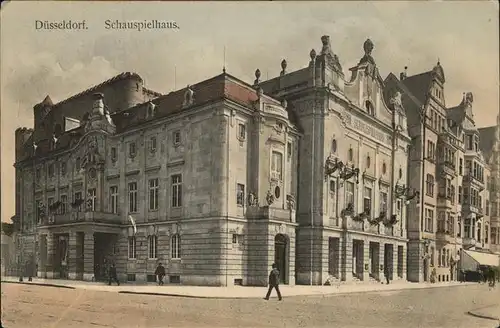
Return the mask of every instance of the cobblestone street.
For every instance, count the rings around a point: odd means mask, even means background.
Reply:
[[[7,328],[40,327],[149,327],[343,327],[478,327],[491,328],[496,327],[496,321],[477,318],[466,314],[467,311],[495,304],[500,307],[500,289],[491,290],[484,285],[431,289],[379,292],[360,294],[324,296],[299,296],[286,298],[281,303],[275,298],[267,302],[261,299],[226,299],[222,300],[159,296],[132,295],[101,291],[34,286],[2,283],[2,326]]]

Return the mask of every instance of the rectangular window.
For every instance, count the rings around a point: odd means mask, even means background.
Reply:
[[[461,204],[462,202],[462,186],[459,186],[458,189],[458,203]]]
[[[148,247],[149,259],[156,259],[157,257],[157,247],[158,239],[156,235],[151,235],[149,236],[148,237]]]
[[[131,259],[136,259],[136,239],[134,236],[130,236],[129,238],[128,236],[128,258]]]
[[[50,214],[53,214],[53,210],[52,212],[51,208],[54,202],[54,198],[53,197],[49,197],[47,201],[47,207],[48,211],[46,211]]]
[[[434,211],[430,209],[426,209],[425,229],[426,232],[433,232],[433,225],[434,215]]]
[[[332,179],[331,181],[330,179],[329,188],[330,193],[333,193],[333,195],[336,191],[336,181]]]
[[[181,142],[181,135],[180,131],[174,131],[172,137],[173,137],[173,141],[174,145],[179,145]]]
[[[129,145],[129,157],[133,158],[134,157],[136,156],[136,146],[135,142],[130,142]]]
[[[112,161],[116,161],[117,159],[117,149],[116,147],[112,147],[111,150],[111,159]]]
[[[371,216],[372,204],[372,189],[367,187],[365,187],[364,190],[364,196],[363,207],[364,213],[370,216]]]
[[[246,128],[245,124],[241,123],[238,126],[238,138],[241,140],[245,140],[246,138]]]
[[[171,238],[171,259],[180,259],[181,257],[181,238],[179,234],[174,234]]]
[[[159,209],[158,208],[159,192],[159,178],[149,179],[149,209],[150,211]]]
[[[110,208],[110,212],[113,213],[118,213],[118,187],[116,186],[111,186],[110,189],[110,203],[109,201]]]
[[[463,175],[463,160],[461,157],[459,160],[459,175]]]
[[[293,143],[289,142],[287,144],[287,159],[290,160],[292,156],[292,144]]]
[[[96,211],[96,203],[97,199],[96,190],[95,188],[92,188],[88,190],[87,203],[87,208],[91,211]]]
[[[131,182],[128,184],[129,200],[129,213],[136,213],[137,211],[137,182]]]
[[[464,221],[464,237],[467,238],[471,238],[471,219],[469,218],[465,218]]]
[[[176,174],[171,176],[172,192],[172,207],[181,207],[182,205],[182,177],[180,174]]]
[[[431,174],[427,174],[426,181],[426,195],[433,197],[434,193],[434,178]]]
[[[150,148],[150,152],[156,152],[157,148],[157,141],[156,136],[155,138],[154,136],[150,138],[149,144]]]
[[[83,200],[82,196],[82,192],[79,191],[74,193],[74,201],[75,205],[76,203],[80,204],[77,206],[77,210],[80,211],[82,210],[81,203],[82,198]]]
[[[244,206],[245,194],[245,185],[237,183],[237,193],[236,197],[237,205]]]
[[[272,152],[271,173],[271,177],[274,179],[281,180],[282,178],[282,169],[283,165],[282,154],[278,152],[274,151]]]
[[[48,169],[48,174],[49,178],[53,178],[54,176],[54,170],[55,172],[54,164],[49,164]]]
[[[381,192],[380,195],[380,212],[387,213],[387,202],[388,196],[387,192]]]
[[[345,205],[346,207],[350,204],[354,205],[354,183],[347,181],[345,183]]]
[[[61,203],[59,209],[59,213],[61,214],[65,214],[67,211],[67,201],[68,203],[67,195],[61,195],[60,201]]]
[[[61,162],[60,171],[61,169],[61,175],[63,176],[67,175],[66,174],[67,169],[66,171],[67,166],[66,162]]]
[[[473,139],[472,135],[468,135],[466,136],[467,148],[469,150],[473,150]]]

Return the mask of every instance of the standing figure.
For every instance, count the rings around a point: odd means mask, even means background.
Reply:
[[[117,277],[117,272],[116,268],[115,263],[113,263],[110,268],[109,271],[109,283],[108,283],[110,286],[113,281],[117,283],[118,287],[120,284],[120,283]]]
[[[386,265],[384,269],[384,275],[386,280],[386,284],[389,284],[390,282],[390,270],[388,265]]]
[[[276,264],[274,262],[272,265],[272,270],[270,271],[269,278],[269,288],[265,298],[264,299],[269,301],[269,297],[273,288],[276,290],[278,297],[280,301],[282,300],[282,296],[279,289],[280,274]]]
[[[158,278],[158,283],[161,287],[164,284],[163,279],[166,274],[165,269],[165,267],[160,263],[159,263],[155,271],[155,274]]]

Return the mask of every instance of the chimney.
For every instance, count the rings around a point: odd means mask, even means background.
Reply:
[[[407,78],[407,71],[408,67],[406,66],[405,65],[404,72],[401,72],[400,75],[400,80],[402,81]]]

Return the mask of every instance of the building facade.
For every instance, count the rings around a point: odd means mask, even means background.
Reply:
[[[125,73],[54,105],[49,97],[34,107],[35,128],[16,130],[16,214],[22,223],[20,261],[33,263],[39,277],[93,280],[104,279],[106,267],[115,262],[120,279],[131,281],[154,281],[154,270],[160,261],[166,267],[168,282],[198,285],[266,285],[269,266],[278,263],[283,283],[295,284],[295,197],[298,188],[297,167],[300,132],[289,116],[286,102],[281,103],[224,72],[216,77],[165,95],[144,88],[142,78],[136,74]]]
[[[500,254],[500,114],[497,117],[497,125],[478,129],[480,136],[480,147],[483,153],[485,160],[489,167],[490,171],[489,179],[486,180],[487,188],[489,191],[489,202],[487,201],[485,205],[485,214],[490,216],[490,250],[496,254]]]
[[[424,281],[446,281],[457,280],[461,250],[465,248],[488,249],[490,232],[489,211],[484,209],[484,204],[489,205],[489,193],[485,188],[485,181],[489,174],[489,168],[479,147],[480,136],[475,124],[472,111],[473,97],[472,93],[465,94],[461,103],[455,107],[446,107],[444,85],[446,80],[443,68],[439,62],[432,70],[419,74],[408,76],[406,70],[397,78],[393,73],[387,77],[386,83],[400,89],[403,95],[403,102],[410,123],[408,129],[412,142],[409,163],[409,185],[420,191],[421,198],[410,206],[408,228],[408,280],[417,282]]]
[[[287,62],[283,60],[281,76],[263,82],[259,82],[259,73],[256,82],[265,92],[279,99],[286,99],[294,111],[304,134],[300,142],[298,207],[297,205],[297,251],[296,255],[297,283],[319,285],[339,280],[383,281],[388,274],[391,279],[406,279],[406,205],[416,194],[407,188],[407,153],[410,140],[407,133],[406,118],[399,93],[386,90],[372,54],[374,44],[368,39],[363,46],[365,54],[356,66],[350,69],[352,76],[346,80],[337,56],[332,52],[329,36],[323,36],[321,53],[311,50],[309,66],[294,72],[286,72]]]

